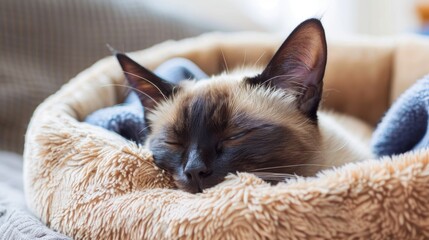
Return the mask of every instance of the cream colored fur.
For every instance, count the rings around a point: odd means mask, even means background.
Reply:
[[[372,158],[373,157],[368,142],[369,138],[365,139],[358,136],[364,133],[368,133],[371,128],[366,124],[356,119],[333,113],[327,112],[319,111],[318,115],[319,119],[319,127],[321,131],[322,139],[322,145],[321,150],[323,157],[319,164],[321,164],[330,167],[340,166],[347,163],[360,161]]]

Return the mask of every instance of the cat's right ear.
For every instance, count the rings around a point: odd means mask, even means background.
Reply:
[[[255,77],[249,78],[245,81],[253,85],[266,85],[281,89],[289,90],[297,97],[296,101],[298,109],[312,120],[317,120],[317,110],[322,96],[323,80],[327,59],[327,48],[324,30],[320,20],[316,19],[309,19],[300,24],[289,36],[274,55],[263,72]]]
[[[115,54],[122,68],[126,78],[128,82],[133,89],[139,97],[143,106],[148,110],[153,110],[157,104],[166,99],[173,93],[174,85],[159,77],[152,72],[131,59],[123,53],[115,53]]]

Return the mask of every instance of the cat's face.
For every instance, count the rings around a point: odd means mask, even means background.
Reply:
[[[226,74],[199,81],[184,81],[174,87],[122,54],[117,55],[122,67],[126,73],[127,78],[132,86],[145,93],[140,95],[143,104],[147,110],[146,114],[150,129],[146,144],[152,152],[156,164],[161,168],[171,173],[178,187],[186,191],[194,193],[215,185],[222,181],[227,174],[245,171],[255,173],[265,179],[276,180],[277,173],[307,174],[300,168],[280,168],[314,161],[318,156],[320,139],[317,122],[317,109],[321,96],[324,70],[326,62],[326,44],[323,31],[319,21],[312,19],[301,24],[288,38],[265,69],[258,74],[244,71]]]
[[[172,100],[162,103],[148,118],[151,123],[151,130],[146,145],[151,149],[156,164],[172,174],[176,183],[180,188],[190,192],[197,192],[221,182],[228,173],[245,172],[284,172],[285,169],[263,169],[287,165],[295,165],[314,158],[318,148],[319,136],[317,125],[298,110],[294,104],[295,97],[281,90],[275,91],[268,91],[263,87],[256,87],[249,83],[239,76],[229,76],[225,75],[195,82],[183,82]],[[295,173],[298,169],[288,168],[288,172]]]

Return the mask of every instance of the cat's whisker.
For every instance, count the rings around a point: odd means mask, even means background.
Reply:
[[[102,87],[115,86],[124,87],[129,89],[134,90],[146,96],[156,103],[156,104],[160,104],[157,101],[147,94],[140,90],[127,85],[117,84],[105,84],[107,85],[102,85]]]
[[[348,142],[347,141],[343,141],[342,143],[343,144],[338,147],[339,148],[333,149],[324,149],[323,152],[336,152],[341,150],[347,146],[348,144]],[[329,141],[334,141],[335,137],[336,136],[332,135],[326,140]]]
[[[324,93],[335,92],[336,93],[340,93],[341,91],[337,89],[333,88],[324,88]]]
[[[145,108],[145,111],[147,111],[152,114],[156,113],[155,112],[155,111],[149,108]]]
[[[253,67],[256,67],[258,63],[266,53],[266,51],[262,52],[262,54],[260,56],[253,65]]]
[[[292,80],[298,78],[297,76],[291,75],[278,75],[278,76],[271,78],[263,82],[264,83],[268,81],[272,80],[278,77],[289,77],[288,81],[296,86],[293,88],[299,90],[301,91],[299,92],[295,90],[295,95],[300,95],[309,88],[305,85],[299,82]],[[294,91],[292,90],[288,89],[290,90],[288,91]]]
[[[220,49],[223,59],[226,69],[226,70],[229,75],[229,70],[226,59],[224,53],[222,49]]]
[[[297,78],[299,77],[294,75],[288,74],[282,74],[284,75],[279,75],[272,77],[268,79],[261,83],[264,84],[265,84],[265,83],[273,80],[277,78],[286,77],[288,77],[292,79]],[[298,84],[297,84],[298,86],[300,85]],[[294,83],[296,83],[295,81]],[[304,86],[303,84],[302,86]]]
[[[139,92],[140,90],[129,85],[119,84],[105,84],[100,87],[102,87],[117,86],[126,88],[130,90],[134,90]]]
[[[271,167],[259,168],[248,171],[251,172],[257,172],[265,170],[281,169],[286,168],[306,167],[334,167],[330,165],[320,164],[294,164],[292,165],[287,165]]]
[[[290,80],[288,81],[292,83],[296,86],[299,86],[306,89],[309,87],[304,84],[296,81]]]
[[[268,175],[284,176],[289,176],[294,177],[298,176],[295,174],[285,173],[271,172],[263,171],[259,171],[257,172],[249,172],[249,173],[261,175],[266,175],[270,174]]]
[[[148,129],[150,126],[146,126],[146,127],[140,130],[137,135],[138,135],[142,134],[144,130]]]
[[[297,178],[299,176],[292,174],[281,173],[263,172],[255,172],[251,174],[253,174],[258,177],[266,181],[283,181],[287,179]]]
[[[299,151],[298,153],[302,154],[305,153],[334,153],[339,151],[346,147],[349,144],[346,142],[344,142],[341,146],[335,149],[329,149],[317,150],[313,150]]]
[[[343,149],[347,146],[347,142],[344,142],[343,145],[342,144],[339,148],[332,150],[325,150],[325,152],[335,152],[339,151]]]
[[[246,68],[245,67],[247,54],[247,49],[245,49],[244,52],[244,56],[243,60],[242,69]]]
[[[291,178],[296,178],[297,176],[298,175],[290,174],[282,173],[266,172],[252,172],[252,174],[253,174],[260,177],[269,177],[267,176],[271,177],[282,178],[288,177]]]
[[[159,87],[154,84],[154,83],[147,79],[143,77],[136,74],[130,73],[132,72],[123,71],[124,73],[134,76],[143,80],[149,83],[153,86],[160,92],[164,99],[165,100],[167,100],[167,98],[164,94],[159,88]]]

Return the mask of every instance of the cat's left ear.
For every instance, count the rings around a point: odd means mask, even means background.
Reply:
[[[320,20],[316,19],[309,19],[300,24],[288,37],[275,54],[263,72],[255,77],[246,79],[248,83],[256,85],[262,84],[291,91],[296,94],[297,100],[297,105],[300,111],[313,120],[317,120],[317,111],[322,94],[323,80],[327,59],[327,48],[324,30]]]
[[[166,100],[173,92],[175,85],[159,77],[151,71],[142,66],[124,54],[115,52],[115,56],[116,56],[124,72],[126,78],[131,86],[135,91],[139,97],[143,106],[145,107],[145,111],[148,110],[148,111],[152,110],[162,101]]]

